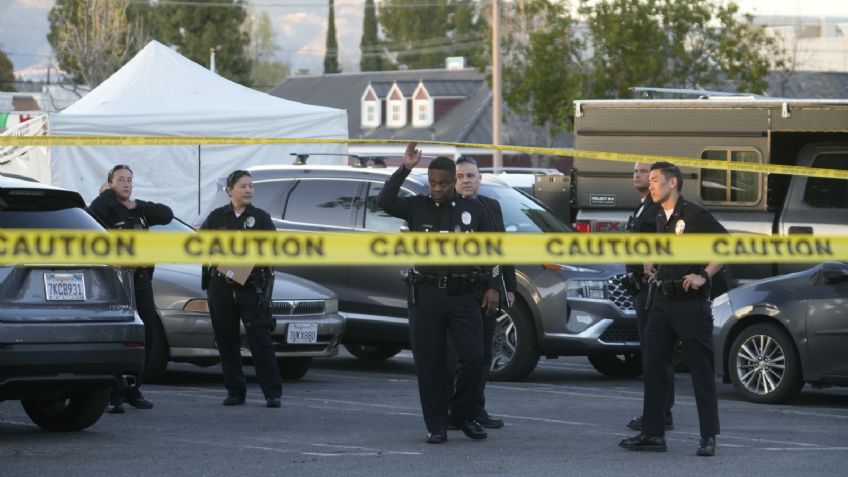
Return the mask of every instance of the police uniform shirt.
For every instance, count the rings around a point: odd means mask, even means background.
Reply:
[[[264,230],[275,231],[276,229],[269,214],[263,210],[248,204],[244,211],[240,215],[236,216],[231,203],[213,210],[202,224],[201,229],[234,230]]]
[[[634,211],[633,215],[629,218],[626,229],[627,233],[657,233],[657,223],[658,215],[663,213],[662,208],[657,204],[653,202],[649,193]],[[642,264],[626,264],[627,271],[640,275],[644,274],[644,268]]]
[[[421,232],[495,232],[496,228],[492,220],[480,202],[457,195],[441,204],[436,204],[431,197],[418,195],[407,197],[398,197],[401,186],[411,171],[401,166],[386,182],[378,197],[378,204],[389,214],[407,221],[410,231]],[[471,275],[475,267],[466,265],[464,266],[421,266],[416,268],[422,273],[433,275]]]
[[[715,218],[710,212],[679,197],[672,213],[667,220],[665,212],[661,207],[657,216],[657,233],[673,233],[678,235],[694,233],[723,234],[728,232]],[[657,280],[678,280],[689,274],[697,274],[704,270],[706,264],[666,264],[657,267]]]
[[[130,209],[120,202],[112,189],[106,189],[93,200],[89,208],[109,229],[146,229],[154,225],[165,225],[173,219],[173,212],[169,207],[162,204],[139,200],[135,200],[136,205],[135,209]]]

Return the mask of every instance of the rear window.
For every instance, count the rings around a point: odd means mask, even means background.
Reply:
[[[819,208],[829,208],[848,209],[848,180],[813,177],[809,177],[806,186],[804,193],[804,201],[812,207]],[[844,170],[848,170],[848,154],[835,154],[830,153],[817,156],[811,167]]]
[[[80,229],[103,230],[102,226],[83,208],[85,204],[79,194],[69,191],[42,190],[32,189],[1,189],[0,194],[0,228],[45,229],[51,228],[58,229]]]

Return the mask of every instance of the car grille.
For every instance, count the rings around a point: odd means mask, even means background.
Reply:
[[[619,274],[614,276],[607,281],[607,288],[610,300],[614,302],[616,306],[622,310],[635,310],[630,293],[625,289],[622,283],[623,274]]]
[[[636,320],[630,320],[633,322],[615,323],[607,328],[603,334],[599,338],[601,341],[609,343],[614,342],[638,342],[639,340],[637,325]]]
[[[315,301],[273,301],[271,307],[273,315],[284,315],[288,316],[295,315],[317,315],[324,314],[325,308],[325,301],[321,300]]]

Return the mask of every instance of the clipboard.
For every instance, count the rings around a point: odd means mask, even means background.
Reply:
[[[254,268],[254,264],[242,265],[235,265],[231,264],[229,265],[221,265],[217,266],[218,272],[225,275],[229,279],[241,285],[244,285],[249,277]]]

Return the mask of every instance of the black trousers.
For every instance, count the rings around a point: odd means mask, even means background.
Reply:
[[[156,311],[153,292],[149,270],[145,268],[137,268],[134,273],[133,279],[134,285],[134,292],[136,304],[136,311],[144,324],[145,330],[145,368],[149,366],[150,354],[153,347],[153,333],[149,331],[155,326],[159,326],[158,322],[158,315]],[[128,400],[135,400],[142,396],[139,387],[143,384],[141,374],[137,379],[136,385],[122,390],[116,390],[111,393],[110,404],[116,405]]]
[[[257,378],[265,398],[279,398],[282,392],[281,379],[276,360],[275,351],[269,328],[262,326],[250,326],[258,317],[259,310],[256,290],[252,287],[243,287],[236,284],[232,285],[222,278],[213,275],[210,279],[207,291],[208,301],[215,337],[221,359],[224,383],[229,395],[244,397],[247,389],[245,377],[242,368],[240,323],[244,322],[249,348],[253,357]]]
[[[648,292],[648,286],[644,285],[640,292],[633,296],[637,319],[637,328],[640,341],[640,348],[643,370],[647,370],[647,353],[645,347],[646,338],[645,333],[648,317],[648,312],[645,308]],[[674,354],[673,352],[668,356],[669,360],[666,364],[666,371],[668,374],[668,381],[670,384],[666,390],[666,400],[665,419],[670,422],[672,419],[672,409],[674,402],[674,369],[673,358]]]
[[[456,296],[446,295],[444,291],[428,285],[417,285],[417,304],[409,309],[410,338],[418,379],[419,392],[424,420],[429,432],[444,432],[448,425],[448,414],[452,391],[454,395],[453,418],[463,420],[473,419],[480,378],[480,370],[483,350],[482,323],[479,301],[471,293]],[[450,381],[448,342],[456,353],[457,360],[455,388]]]
[[[488,380],[492,359],[494,334],[497,326],[497,315],[487,317],[482,314],[482,310],[478,305],[478,311],[480,311],[483,328],[483,351],[481,363],[481,374],[476,394],[474,415],[475,419],[487,416],[488,414],[485,407],[485,388]],[[448,374],[450,386],[455,386],[456,372],[458,364],[458,355],[449,342],[448,351],[449,356],[448,365]],[[452,395],[450,407],[450,415],[453,416],[457,414],[457,407],[462,405],[455,391]]]
[[[668,387],[672,385],[665,366],[673,354],[677,339],[681,340],[693,383],[702,436],[714,436],[720,433],[713,356],[713,324],[709,301],[705,299],[670,300],[660,293],[655,293],[648,317],[645,333],[646,366],[643,417],[643,433],[659,437],[665,434],[664,413],[666,407]]]

